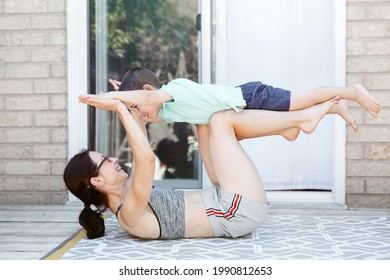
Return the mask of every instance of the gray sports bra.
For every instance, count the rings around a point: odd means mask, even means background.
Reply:
[[[185,223],[184,218],[185,203],[184,202],[184,192],[182,191],[173,189],[168,187],[156,185],[157,186],[153,186],[152,193],[149,201],[149,205],[153,211],[158,221],[160,229],[160,234],[159,239],[170,239],[183,238],[184,236]],[[121,204],[118,208],[116,212],[116,217],[122,206]]]

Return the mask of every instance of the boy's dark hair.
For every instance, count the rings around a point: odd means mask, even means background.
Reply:
[[[138,67],[137,68],[133,68],[127,71],[125,75],[122,80],[119,90],[120,91],[139,90],[143,89],[144,84],[148,84],[152,86],[156,89],[160,89],[161,88],[163,84],[156,75],[156,74],[149,70],[144,68]]]

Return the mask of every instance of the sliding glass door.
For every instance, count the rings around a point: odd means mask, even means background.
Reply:
[[[95,93],[114,90],[108,82],[108,78],[120,80],[128,69],[136,67],[148,68],[156,73],[162,82],[166,83],[175,78],[183,77],[198,82],[198,32],[196,28],[195,20],[198,13],[198,0],[90,0],[90,91]],[[182,188],[201,188],[201,162],[199,158],[196,131],[195,126],[185,123],[178,123],[168,124],[163,122],[147,124],[149,140],[158,157],[155,179],[173,187]],[[132,154],[126,139],[126,135],[119,120],[114,113],[91,109],[90,117],[91,122],[90,137],[90,144],[100,152],[118,157],[124,170],[131,171]]]

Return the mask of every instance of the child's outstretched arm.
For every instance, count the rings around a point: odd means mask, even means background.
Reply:
[[[112,91],[105,93],[101,93],[97,95],[93,94],[87,94],[79,96],[79,100],[81,101],[89,99],[116,99],[121,101],[126,104],[143,105],[149,105],[158,104],[169,101],[173,99],[171,95],[164,91],[160,90],[134,90],[130,91]]]

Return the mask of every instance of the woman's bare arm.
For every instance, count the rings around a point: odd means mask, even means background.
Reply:
[[[155,155],[150,145],[142,125],[141,120],[134,118],[125,105],[121,101],[114,99],[88,99],[85,103],[94,106],[99,109],[113,111],[117,113],[121,121],[126,133],[132,153],[135,164],[133,172],[131,187],[124,198],[122,210],[119,214],[121,217],[121,221],[130,227],[137,224],[138,220],[143,217],[151,194],[154,176],[155,166]],[[121,213],[127,213],[122,217]]]

